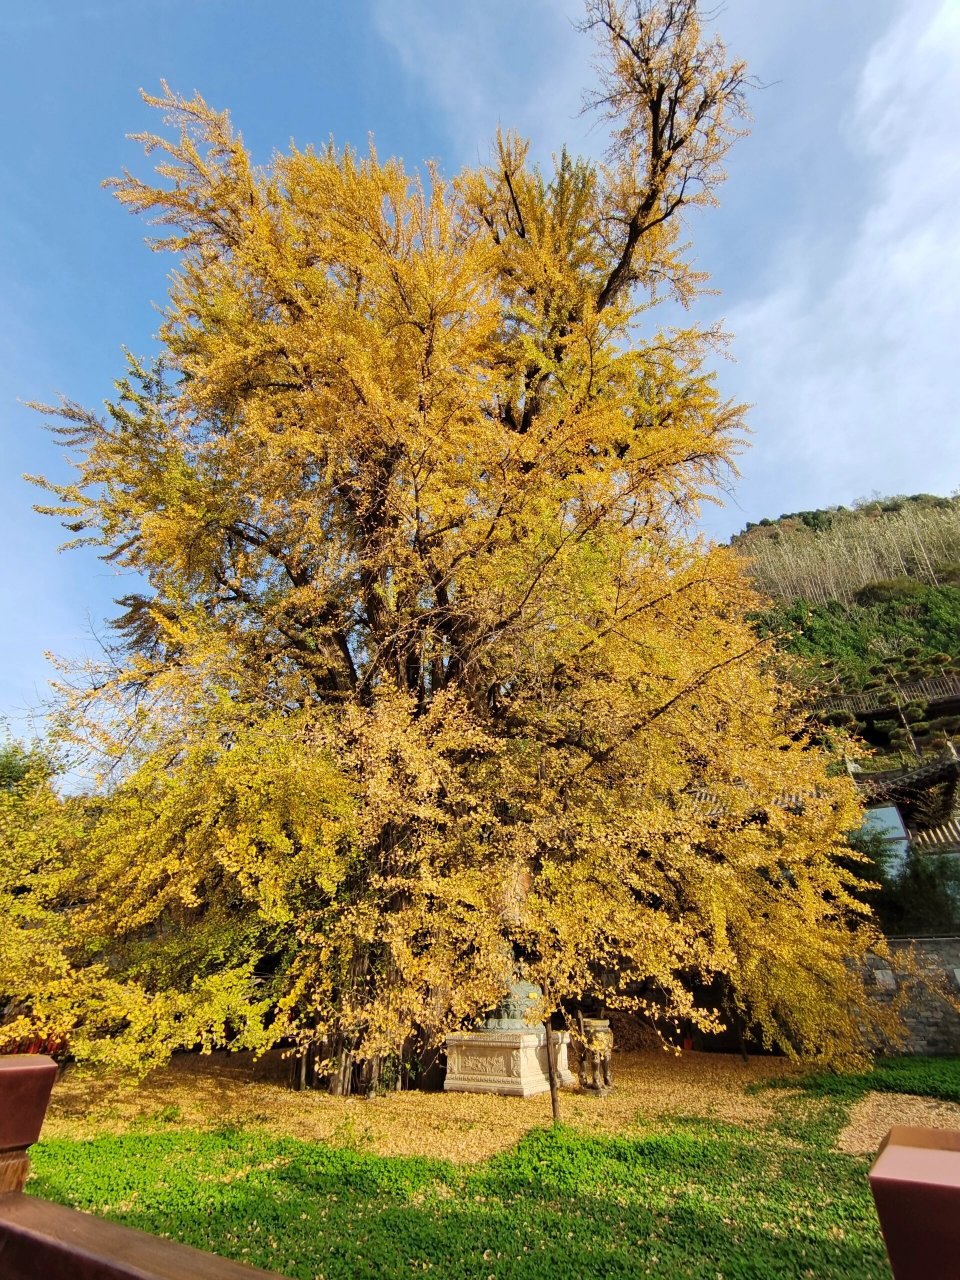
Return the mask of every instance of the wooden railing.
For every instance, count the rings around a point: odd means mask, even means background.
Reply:
[[[889,685],[881,689],[860,694],[844,695],[818,701],[815,708],[819,712],[845,710],[853,713],[870,714],[888,709],[893,710],[912,701],[922,701],[931,703],[960,700],[960,675],[947,675],[893,686]]]
[[[5,1280],[252,1280],[272,1274],[83,1213],[19,1193],[0,1195],[0,1275]]]
[[[281,1280],[275,1273],[269,1273],[21,1193],[29,1171],[29,1147],[38,1140],[57,1067],[53,1060],[42,1055],[12,1055],[0,1058],[0,1277],[4,1280],[256,1280]]]

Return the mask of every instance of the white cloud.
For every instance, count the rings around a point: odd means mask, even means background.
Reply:
[[[752,404],[753,447],[744,458],[734,506],[707,520],[721,536],[748,518],[842,501],[873,491],[950,491],[960,483],[960,434],[956,423],[954,373],[960,318],[960,156],[955,141],[955,107],[960,98],[960,7],[952,0],[849,0],[849,9],[816,0],[802,12],[744,0],[724,10],[716,22],[733,53],[745,53],[770,90],[755,97],[756,137],[734,152],[726,215],[696,221],[696,240],[727,289],[726,327],[734,334],[737,365],[720,370],[729,393]],[[444,120],[458,161],[475,164],[500,121],[530,136],[541,161],[566,141],[595,155],[603,141],[578,114],[582,87],[591,82],[591,44],[573,28],[583,9],[577,0],[528,0],[523,4],[375,0],[375,23]]]
[[[903,5],[897,19],[872,47],[861,70],[846,133],[848,144],[867,159],[871,189],[866,203],[845,193],[842,173],[836,174],[835,213],[842,221],[846,204],[858,210],[839,246],[833,228],[797,238],[780,256],[781,284],[766,294],[742,302],[727,316],[740,366],[723,380],[736,395],[753,402],[754,448],[746,460],[739,501],[750,518],[851,499],[868,492],[952,491],[960,482],[960,432],[957,420],[957,342],[960,331],[960,157],[956,143],[956,105],[960,98],[960,8],[952,1]]]

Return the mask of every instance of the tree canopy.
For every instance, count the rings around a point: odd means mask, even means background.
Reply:
[[[451,177],[333,146],[284,153],[257,169],[225,114],[168,90],[151,98],[173,133],[141,140],[159,159],[155,181],[127,173],[110,183],[122,204],[161,227],[155,247],[178,258],[155,364],[132,358],[104,417],[67,401],[52,411],[78,471],[46,507],[143,585],[122,599],[107,660],[68,690],[63,724],[95,741],[113,770],[104,795],[88,802],[56,886],[71,926],[61,943],[65,975],[110,984],[116,1040],[158,1054],[194,1043],[322,1042],[343,1084],[351,1066],[432,1041],[497,1003],[517,967],[545,989],[545,1010],[592,992],[647,1008],[661,1021],[716,1022],[692,997],[695,986],[719,979],[764,1040],[823,1058],[857,1052],[869,1023],[855,960],[877,937],[852,895],[844,833],[858,824],[853,786],[829,775],[746,616],[757,603],[734,556],[693,536],[694,516],[732,467],[744,411],[720,397],[707,364],[718,335],[697,327],[657,328],[654,306],[667,297],[687,304],[704,285],[684,243],[683,208],[714,203],[725,153],[745,122],[746,72],[702,26],[695,0],[588,0],[585,29],[597,39],[600,85],[589,100],[611,126],[603,164],[560,154],[547,170],[530,163],[525,140],[499,135],[488,166]],[[22,895],[41,892],[43,869],[21,867]]]

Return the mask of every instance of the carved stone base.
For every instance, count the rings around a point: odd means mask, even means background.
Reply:
[[[549,1091],[549,1083],[545,1031],[540,1027],[522,1031],[485,1031],[450,1034],[446,1040],[447,1068],[444,1086],[445,1091],[475,1092],[527,1097]],[[568,1066],[569,1033],[555,1033],[559,1084],[572,1085],[576,1082]]]

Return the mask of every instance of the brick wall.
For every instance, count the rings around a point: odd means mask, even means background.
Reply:
[[[872,989],[877,1000],[889,1002],[906,987],[906,998],[902,1013],[908,1032],[908,1042],[900,1052],[922,1055],[948,1054],[960,1055],[960,1014],[935,993],[919,983],[906,982],[897,960],[897,952],[913,948],[921,967],[938,975],[947,990],[960,998],[960,937],[938,937],[934,938],[890,938],[891,961],[871,956],[868,962],[872,972]]]

